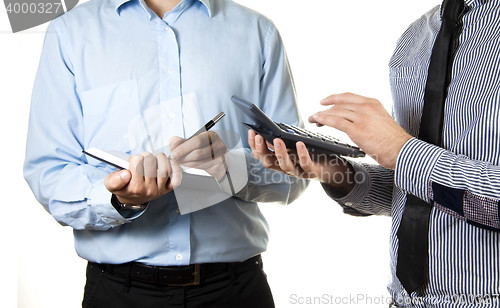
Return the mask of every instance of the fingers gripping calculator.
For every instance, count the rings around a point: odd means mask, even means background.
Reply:
[[[272,120],[259,108],[255,105],[243,99],[233,95],[231,99],[254,123],[253,124],[243,123],[248,127],[252,129],[262,136],[266,141],[272,144],[275,138],[279,138],[283,140],[288,149],[295,149],[295,145],[298,141],[302,141],[311,154],[318,154],[337,155],[358,158],[366,155],[360,148],[342,142],[334,137],[328,136],[307,130],[296,126],[283,123],[277,123]]]

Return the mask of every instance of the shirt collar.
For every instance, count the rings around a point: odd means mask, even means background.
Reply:
[[[473,7],[483,5],[490,1],[488,0],[465,0],[465,4],[470,7]]]
[[[119,8],[124,4],[127,2],[132,1],[130,0],[110,0],[110,1],[113,5],[115,9],[117,12],[118,13]]]
[[[120,9],[122,6],[122,5],[135,0],[111,0],[111,2],[112,2],[116,12],[119,16],[120,13]],[[195,0],[201,2],[205,7],[207,11],[208,16],[211,17],[213,13],[212,10],[211,0]]]
[[[211,4],[211,0],[197,0],[199,1],[206,7],[208,15],[210,16],[208,17],[212,17],[213,13]]]
[[[486,3],[491,0],[464,0],[464,3],[469,9],[486,4]],[[442,15],[443,8],[444,2],[447,0],[443,0],[441,4],[440,11],[440,15]]]
[[[467,6],[472,7],[473,7],[485,4],[490,0],[464,0],[464,2]],[[444,1],[443,2],[444,4]]]

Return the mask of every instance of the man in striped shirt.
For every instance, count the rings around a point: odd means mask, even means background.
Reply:
[[[392,216],[391,245],[391,263],[392,279],[388,290],[395,301],[394,307],[500,307],[500,119],[500,0],[464,0],[469,9],[463,17],[463,30],[458,39],[459,44],[452,67],[451,78],[445,103],[442,143],[439,147],[417,139],[424,100],[424,92],[432,48],[441,24],[440,6],[435,7],[412,24],[400,39],[390,62],[390,75],[393,98],[393,118],[388,114],[379,101],[353,94],[332,95],[320,103],[332,107],[310,117],[308,121],[322,125],[329,125],[347,133],[352,140],[380,164],[374,165],[339,160],[332,162],[312,161],[303,143],[297,143],[298,161],[293,161],[287,153],[284,143],[277,138],[274,142],[274,154],[268,150],[262,137],[249,132],[249,142],[255,155],[266,167],[304,178],[317,178],[322,181],[327,194],[341,205],[346,213],[363,216],[375,214]],[[432,204],[429,231],[429,270],[427,284],[409,295],[397,277],[396,272],[399,244],[397,235],[408,193]]]

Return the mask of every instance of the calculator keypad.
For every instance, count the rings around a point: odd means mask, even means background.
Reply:
[[[290,133],[297,134],[308,137],[313,139],[317,139],[326,142],[331,142],[335,144],[342,144],[343,146],[347,146],[339,140],[331,136],[324,135],[319,133],[310,131],[299,127],[297,126],[284,123],[276,123],[281,129],[285,131]],[[347,145],[349,147],[355,149],[359,149],[358,147]]]

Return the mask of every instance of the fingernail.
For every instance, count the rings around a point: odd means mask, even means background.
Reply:
[[[127,171],[124,171],[120,172],[120,178],[125,181],[129,181],[130,179],[130,173]]]
[[[256,144],[261,145],[263,142],[261,138],[256,138],[255,140]]]
[[[170,158],[172,160],[176,160],[177,158],[177,154],[175,153],[171,153]]]
[[[275,141],[274,143],[274,147],[277,149],[281,149],[282,146],[280,142],[279,141]]]

